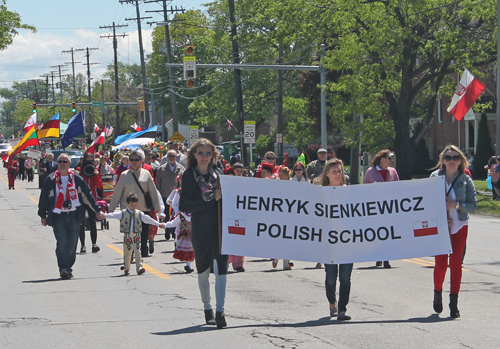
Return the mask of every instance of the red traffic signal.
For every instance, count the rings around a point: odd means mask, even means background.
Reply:
[[[194,80],[190,79],[188,80],[187,81],[187,87],[192,88],[194,87]]]

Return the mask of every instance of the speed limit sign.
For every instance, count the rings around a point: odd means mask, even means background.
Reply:
[[[244,143],[247,144],[254,144],[255,142],[255,131],[256,125],[255,127],[256,122],[254,121],[244,121]]]
[[[194,144],[199,138],[199,127],[196,125],[192,126],[190,126],[190,131],[189,142],[190,146]]]

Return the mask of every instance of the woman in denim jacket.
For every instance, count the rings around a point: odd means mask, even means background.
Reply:
[[[469,163],[459,148],[453,145],[447,145],[440,155],[440,159],[436,167],[439,168],[430,175],[432,177],[445,175],[445,184],[446,204],[452,249],[453,253],[449,255],[450,277],[450,317],[459,319],[460,315],[458,308],[458,295],[460,288],[462,273],[462,257],[468,233],[468,223],[469,213],[477,211],[477,201],[474,183],[470,177],[464,174],[465,169],[468,167]],[[448,264],[448,255],[435,256],[434,281],[434,297],[433,308],[437,313],[441,313],[443,309],[442,300],[442,288]]]

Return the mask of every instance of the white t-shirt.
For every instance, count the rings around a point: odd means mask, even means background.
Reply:
[[[468,220],[462,221],[460,221],[458,215],[458,211],[454,208],[452,208],[448,210],[449,217],[453,220],[453,224],[451,228],[451,234],[455,234],[462,228],[467,225],[468,225]],[[448,198],[451,200],[456,201],[456,196],[453,189],[450,190],[451,184],[446,183],[446,191],[447,193],[449,189],[450,191],[449,195],[448,193]]]

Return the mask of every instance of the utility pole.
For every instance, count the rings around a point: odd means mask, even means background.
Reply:
[[[234,69],[235,88],[236,96],[237,108],[237,112],[239,123],[240,135],[243,135],[244,127],[244,118],[243,99],[242,95],[241,74],[241,69]],[[239,51],[238,44],[236,40],[237,36],[237,31],[234,14],[235,8],[234,4],[234,0],[229,0],[229,10],[231,26],[231,33],[233,53],[233,60],[234,64],[240,64]],[[247,158],[246,150],[244,142],[244,138],[240,138],[240,144],[242,155],[242,162],[244,166],[251,163]]]
[[[145,124],[149,126],[150,122],[149,108],[147,88],[146,73],[146,68],[145,63],[143,45],[142,38],[141,19],[149,19],[153,17],[140,17],[140,14],[138,0],[120,0],[120,3],[135,3],[136,11],[137,18],[126,18],[126,20],[133,20],[137,22],[140,55],[141,65],[143,98],[145,108],[144,112],[145,116],[145,121],[144,119]]]
[[[98,48],[91,48],[87,47],[86,49],[76,49],[73,51],[86,51],[86,53],[87,63],[85,64],[86,63],[82,64],[87,66],[88,91],[88,101],[91,102],[91,80],[90,65],[99,64],[101,63],[96,62],[90,63],[90,50],[98,50]]]
[[[62,86],[63,88],[62,80],[62,76],[61,71],[62,73],[61,67],[65,67],[67,65],[57,65],[55,66],[50,66],[53,68],[58,68],[60,83],[60,87],[59,85],[60,91],[60,95],[61,103],[63,103],[63,93]],[[68,70],[64,70],[62,71],[66,71]]]
[[[75,62],[74,59],[74,51],[72,46],[71,50],[63,51],[61,52],[64,53],[71,53],[71,57],[72,61],[71,60],[72,68],[73,86],[73,101],[76,101],[76,86],[75,67],[75,63],[82,63],[80,62]],[[65,62],[65,64],[70,64],[69,62]]]
[[[129,25],[115,25],[114,21],[112,26],[100,26],[101,29],[113,29],[113,36],[114,62],[115,84],[115,102],[119,102],[119,90],[118,69],[117,46],[117,41],[116,28],[126,27]],[[120,115],[119,106],[117,105],[115,109],[116,113],[116,121],[114,137],[120,134]],[[110,35],[102,35],[101,38],[110,38]],[[121,34],[117,36],[123,37],[129,36],[125,34]]]
[[[145,1],[145,3],[156,2],[162,2],[163,8],[162,12],[164,17],[164,22],[155,23],[158,25],[163,25],[165,28],[166,50],[167,52],[167,63],[173,63],[172,56],[172,50],[170,36],[169,31],[168,12],[173,14],[179,12],[184,13],[185,9],[181,7],[179,10],[176,5],[175,9],[171,6],[170,10],[167,9],[167,0],[154,0],[152,1]],[[172,113],[173,125],[174,132],[178,132],[178,120],[176,104],[176,96],[174,92],[175,82],[173,77],[174,73],[173,67],[169,66],[169,77],[170,93]],[[162,134],[165,133],[164,124],[162,124]],[[158,11],[145,11],[148,12],[160,12]],[[173,0],[168,0],[170,2]]]
[[[277,98],[277,133],[282,135],[281,142],[277,142],[278,147],[277,162],[280,166],[283,162],[283,74],[284,70],[278,70],[278,75]],[[280,42],[279,49],[279,55],[278,64],[281,65],[284,63],[284,53],[283,46]]]

